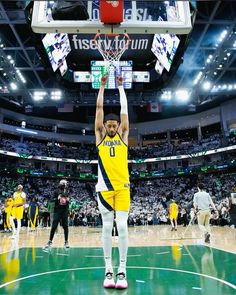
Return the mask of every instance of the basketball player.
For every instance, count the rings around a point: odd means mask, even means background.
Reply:
[[[31,231],[35,231],[37,219],[38,217],[38,205],[35,198],[33,198],[31,202],[29,207],[29,211],[28,216],[29,214],[29,223],[31,230]]]
[[[20,233],[21,225],[21,221],[23,218],[24,206],[26,202],[26,195],[23,191],[23,187],[20,183],[17,187],[17,189],[13,196],[13,201],[10,219],[10,223],[12,228],[13,233],[12,238],[18,238]],[[17,221],[17,229],[16,229],[14,221],[15,218]]]
[[[4,222],[4,230],[7,232],[11,232],[11,228],[10,219],[12,208],[13,203],[13,199],[10,197],[8,197],[5,202],[5,207],[4,211],[5,215]]]
[[[178,210],[178,206],[175,201],[175,200],[172,199],[171,202],[169,210],[169,216],[172,228],[171,231],[177,231],[177,226]]]
[[[106,288],[126,289],[128,286],[126,278],[126,265],[128,245],[128,229],[127,225],[128,213],[130,206],[130,190],[127,154],[128,150],[128,136],[129,132],[128,111],[127,100],[125,92],[122,85],[122,77],[117,77],[121,108],[120,112],[120,116],[113,114],[109,114],[104,117],[103,107],[104,91],[108,77],[104,75],[101,79],[101,84],[97,99],[95,125],[96,145],[98,149],[98,181],[96,187],[99,209],[102,216],[103,225],[102,236],[105,265],[105,277],[103,286]],[[119,265],[116,284],[114,279],[112,263],[112,232],[114,217],[114,210],[116,213],[116,220],[119,238],[118,242],[119,254]]]
[[[197,215],[199,228],[204,232],[205,241],[206,243],[210,243],[210,223],[209,225],[211,211],[210,213],[210,205],[216,212],[216,208],[209,194],[204,189],[204,184],[199,182],[198,187],[198,192],[194,194],[193,204],[195,209],[199,211],[198,212]]]
[[[58,188],[55,190],[51,200],[55,202],[53,221],[51,228],[49,240],[45,247],[43,247],[43,250],[47,252],[51,250],[52,243],[54,236],[55,232],[60,221],[64,230],[64,236],[65,240],[64,247],[65,249],[69,249],[68,238],[69,231],[68,229],[68,225],[69,203],[68,184],[67,180],[60,180]]]
[[[236,229],[236,192],[231,192],[230,191],[229,196],[228,200],[229,204],[228,210],[230,215],[230,220]]]

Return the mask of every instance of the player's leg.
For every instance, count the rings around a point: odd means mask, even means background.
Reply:
[[[64,247],[65,249],[69,249],[68,238],[69,233],[68,222],[68,213],[66,210],[62,216],[61,223],[64,230],[64,241],[65,239]]]
[[[23,218],[24,208],[25,207],[21,206],[17,208],[15,218],[16,216],[17,222],[17,226],[16,235],[18,238],[21,230],[21,222]]]
[[[31,232],[33,228],[33,222],[31,218],[31,215],[29,218],[29,225]]]
[[[36,223],[37,216],[36,209],[31,211],[30,209],[29,220],[29,222],[31,231],[35,231]]]
[[[112,259],[112,233],[114,218],[113,202],[114,192],[99,192],[98,195],[98,205],[102,218],[102,225],[103,223],[102,232],[102,239],[104,256],[105,264],[105,277],[103,285],[106,288],[113,288],[115,287],[115,283],[113,274]]]
[[[205,241],[206,243],[210,243],[210,212],[209,210],[205,212],[205,222],[204,222],[206,230],[205,237]]]
[[[175,231],[177,231],[177,219],[178,217],[176,215],[174,219]]]
[[[13,233],[12,237],[14,238],[16,235],[16,229],[14,220],[15,218],[14,213],[12,213],[12,215],[10,217],[10,222],[12,229],[12,233]]]
[[[59,220],[60,222],[61,215],[58,213],[54,213],[54,217],[52,225],[50,232],[50,235],[49,240],[45,246],[43,248],[44,251],[50,251],[51,249],[52,243],[55,233],[56,230],[58,226]]]
[[[125,189],[127,190],[122,190],[117,193],[115,197],[116,220],[118,232],[118,236],[119,258],[119,266],[117,276],[116,288],[119,289],[124,289],[128,287],[126,276],[127,278],[126,271],[127,256],[128,248],[128,214],[130,206],[130,193],[129,189]]]
[[[17,218],[17,226],[16,235],[19,236],[21,228],[21,220],[23,219]]]
[[[49,241],[51,241],[51,243],[54,237],[55,233],[55,232],[61,219],[61,214],[57,212],[58,213],[54,213],[54,216],[52,225],[50,233]]]
[[[236,227],[236,210],[234,210],[232,211],[231,209],[230,214],[230,220],[232,224],[232,226],[233,224],[235,229]]]
[[[197,216],[198,220],[198,225],[200,229],[204,234],[204,239],[206,238],[207,232],[205,225],[205,209],[204,211],[202,210],[200,211],[199,211]]]
[[[116,288],[121,289],[127,288],[128,286],[126,278],[126,265],[127,261],[128,243],[128,227],[127,223],[128,217],[128,211],[116,211],[116,218],[118,233],[118,237],[119,257],[119,266],[117,275],[117,279]]]
[[[171,231],[174,231],[175,227],[174,221],[173,217],[170,216],[171,228],[172,226]]]
[[[5,212],[3,212],[3,223],[4,231],[7,232],[8,232],[8,227],[9,229],[7,222],[7,213]]]

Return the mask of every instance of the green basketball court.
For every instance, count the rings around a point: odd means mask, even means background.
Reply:
[[[227,295],[236,294],[236,255],[231,253],[204,246],[190,246],[172,245],[174,246],[156,247],[130,247],[128,254],[128,263],[127,272],[129,287],[127,290],[105,290],[102,286],[104,275],[103,253],[101,248],[71,248],[68,252],[61,248],[53,248],[50,254],[43,252],[41,248],[24,248],[5,253],[0,254],[0,294],[57,294],[90,294],[122,294],[137,295],[164,294],[162,295],[172,294],[176,295],[181,294]],[[118,263],[118,249],[113,247],[113,263],[115,270]]]

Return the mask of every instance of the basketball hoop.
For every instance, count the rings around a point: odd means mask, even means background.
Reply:
[[[95,45],[103,57],[103,58],[106,63],[106,66],[107,70],[110,66],[114,66],[117,68],[119,64],[119,61],[124,52],[127,50],[131,41],[130,37],[127,33],[121,34],[111,34],[113,33],[105,34],[97,33],[94,38],[94,41]]]

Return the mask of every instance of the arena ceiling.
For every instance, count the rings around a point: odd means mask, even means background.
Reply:
[[[181,106],[182,110],[189,111],[195,111],[209,105],[215,105],[224,100],[235,97],[236,91],[236,18],[235,1],[197,1],[197,14],[192,32],[186,40],[188,44],[182,58],[179,59],[166,81],[159,80],[155,81],[148,86],[137,84],[132,89],[127,91],[129,103],[136,111],[134,116],[149,116],[152,120],[156,114],[150,116],[141,110],[147,104],[151,102],[160,102],[164,107],[169,105],[172,109],[178,107],[178,100],[162,100],[164,94],[173,93],[180,89],[186,89],[190,94],[190,100]],[[53,72],[49,63],[44,54],[40,54],[40,49],[37,45],[39,35],[33,35],[26,21],[24,10],[27,1],[0,1],[0,104],[5,104],[9,102],[18,107],[32,106],[45,107],[62,106],[62,103],[70,103],[77,107],[84,108],[95,105],[97,90],[93,90],[86,84],[70,83]],[[32,100],[32,93],[36,90],[48,91],[61,89],[63,93],[62,102],[55,102],[48,99],[43,102],[37,103]],[[136,70],[152,70],[152,64],[153,56],[144,52],[140,57],[136,57]],[[106,94],[105,104],[114,106],[118,104],[117,93],[109,90]],[[93,55],[81,58],[81,70],[87,70],[86,58],[97,59],[98,55],[94,50]],[[18,90],[11,89],[12,77],[18,82]],[[22,73],[21,78],[15,71]]]

